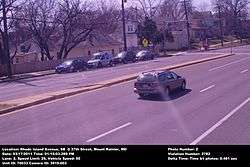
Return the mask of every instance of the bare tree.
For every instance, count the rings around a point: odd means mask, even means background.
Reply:
[[[185,17],[185,12],[183,8],[182,2],[179,0],[165,0],[160,7],[160,16],[164,18],[166,20],[170,21],[174,21],[183,20]]]
[[[140,10],[143,11],[144,17],[145,17],[152,19],[155,15],[156,17],[156,15],[159,10],[160,6],[162,2],[162,0],[157,0],[159,1],[153,0],[137,0],[138,5]]]
[[[209,9],[210,5],[211,4],[207,1],[203,1],[201,2],[200,3],[197,7],[196,9],[199,11],[204,12],[211,10]]]
[[[41,55],[41,60],[44,61],[45,57],[45,56],[50,60],[54,59],[53,58],[50,54],[50,50],[52,46],[52,37],[56,29],[57,24],[56,23],[55,19],[56,11],[56,1],[54,0],[28,0],[28,3],[22,6],[21,20],[23,20],[23,28],[25,28],[32,34],[34,43],[39,47]]]
[[[175,26],[182,24],[186,22],[186,16],[189,20],[191,18],[191,14],[193,10],[192,1],[190,0],[186,0],[186,9],[185,6],[184,1],[180,0],[164,0],[160,6],[159,15],[158,15],[164,27],[170,23],[171,24],[177,25]]]
[[[0,62],[7,65],[8,77],[10,77],[12,76],[11,63],[11,59],[9,41],[9,31],[12,25],[12,20],[11,20],[16,7],[18,7],[16,6],[22,2],[23,1],[11,0],[1,0],[0,5]]]
[[[66,58],[71,50],[77,46],[82,42],[86,41],[90,41],[95,38],[96,34],[108,34],[114,31],[117,21],[119,14],[117,11],[104,5],[99,6],[101,7],[94,8],[93,6],[89,6],[89,2],[88,4],[86,0],[83,4],[80,0],[63,0],[59,6],[59,11],[57,19],[59,26],[58,36],[61,37],[59,44],[59,50],[57,54],[58,59]]]
[[[222,16],[225,18],[227,26],[227,33],[229,34],[234,33],[232,34],[236,35],[241,38],[242,36],[242,30],[241,32],[242,26],[241,21],[247,18],[248,10],[247,12],[247,7],[250,2],[249,0],[214,0],[213,2],[218,8],[218,4],[220,5],[221,13],[222,11]]]

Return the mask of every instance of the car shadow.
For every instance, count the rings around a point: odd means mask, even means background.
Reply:
[[[184,90],[177,90],[173,92],[172,91],[168,97],[165,97],[161,95],[150,95],[143,98],[139,97],[138,99],[140,100],[153,101],[163,101],[161,102],[167,101],[171,101],[182,97],[190,93],[191,92],[193,91],[191,89],[188,89]]]

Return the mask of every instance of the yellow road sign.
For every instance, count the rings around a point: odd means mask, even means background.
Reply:
[[[149,43],[150,42],[146,39],[142,39],[144,40],[142,42],[144,47],[148,47]]]

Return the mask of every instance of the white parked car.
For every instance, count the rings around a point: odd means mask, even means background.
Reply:
[[[91,68],[99,68],[109,66],[115,66],[114,59],[113,55],[107,52],[101,52],[93,54],[93,58],[86,63],[88,63],[88,67]]]

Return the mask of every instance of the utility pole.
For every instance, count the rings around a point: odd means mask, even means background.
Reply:
[[[221,18],[222,20],[221,13],[221,8],[220,4],[217,4],[218,8],[219,15],[219,19],[220,31],[221,45],[224,46],[223,32],[222,22]]]
[[[123,33],[124,47],[124,51],[127,51],[127,46],[126,31],[125,16],[124,2],[125,4],[126,0],[122,0],[122,15],[123,29]]]
[[[10,57],[9,44],[9,38],[8,31],[7,18],[6,1],[7,0],[2,0],[2,8],[3,22],[3,26],[4,30],[3,35],[3,41],[4,55],[4,59],[5,59],[4,63],[7,64],[7,73],[9,74],[7,74],[10,79],[12,77],[12,73]]]
[[[187,31],[188,45],[188,49],[190,49],[190,25],[188,17],[187,4],[186,0],[183,1],[184,5],[185,12],[186,22]]]

